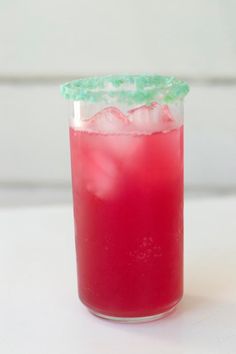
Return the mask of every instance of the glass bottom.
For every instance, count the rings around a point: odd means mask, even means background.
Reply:
[[[109,320],[116,322],[123,323],[140,323],[149,322],[161,319],[165,317],[171,313],[176,307],[176,305],[164,312],[157,314],[149,316],[139,317],[118,317],[106,315],[103,314],[95,311],[89,308],[88,309],[92,314],[96,316],[104,319]]]

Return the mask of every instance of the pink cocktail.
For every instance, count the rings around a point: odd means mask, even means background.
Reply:
[[[99,103],[75,103],[74,116],[71,120],[70,133],[73,194],[79,293],[80,299],[93,313],[110,319],[134,321],[160,318],[174,308],[183,295],[183,146],[182,97],[169,103],[160,102],[156,93],[155,100],[137,104],[109,105],[99,98]]]

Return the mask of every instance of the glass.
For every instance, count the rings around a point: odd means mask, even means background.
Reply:
[[[183,100],[188,91],[188,84],[172,77],[165,77],[154,75],[125,75],[115,76],[93,77],[70,82],[61,86],[64,97],[73,101],[73,114],[70,118],[70,135],[72,178],[79,296],[84,305],[93,313],[104,318],[120,321],[147,321],[162,317],[171,311],[183,296]]]

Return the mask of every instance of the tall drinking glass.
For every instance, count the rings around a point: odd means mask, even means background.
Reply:
[[[73,196],[79,296],[83,304],[94,314],[108,319],[122,321],[145,321],[163,317],[175,307],[183,296],[183,100],[189,89],[186,83],[175,78],[155,75],[116,75],[114,76],[92,77],[74,81],[64,84],[61,89],[63,96],[73,102],[73,113],[70,119],[70,138]]]

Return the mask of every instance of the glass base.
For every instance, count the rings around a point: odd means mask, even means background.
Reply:
[[[94,315],[104,319],[109,320],[116,322],[125,323],[140,323],[149,322],[161,319],[165,317],[171,313],[176,307],[176,305],[174,306],[168,310],[162,313],[157,314],[149,316],[139,317],[118,317],[106,315],[100,313],[88,308],[89,311]]]

